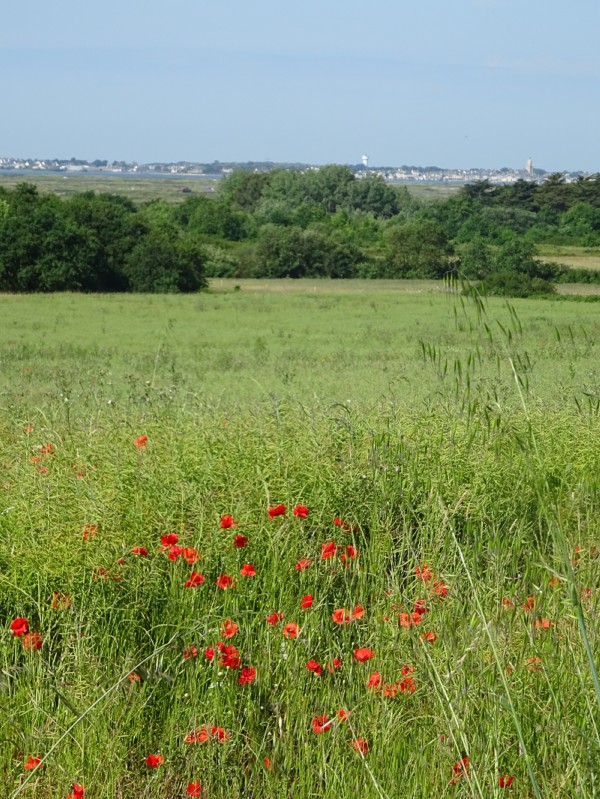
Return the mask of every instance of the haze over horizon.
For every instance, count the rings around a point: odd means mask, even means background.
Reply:
[[[321,0],[294,6],[271,0],[220,0],[218,5],[189,0],[131,0],[126,4],[112,0],[84,5],[68,0],[57,0],[51,5],[31,0],[4,9],[0,43],[0,69],[5,113],[0,138],[0,155],[20,157],[101,159],[146,162],[256,161],[357,164],[365,152],[373,165],[434,165],[450,168],[522,168],[530,155],[535,166],[550,171],[600,171],[598,141],[600,106],[594,102],[600,76],[600,53],[591,32],[598,30],[600,4],[580,0],[567,11],[562,4],[532,0],[526,5],[513,0],[423,0],[419,4]]]

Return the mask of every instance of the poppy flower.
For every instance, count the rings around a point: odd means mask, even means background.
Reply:
[[[299,627],[297,623],[292,622],[285,625],[283,629],[283,633],[284,637],[294,639],[297,637],[299,631]]]
[[[202,574],[195,571],[192,571],[189,579],[184,584],[186,588],[195,587],[199,586],[205,582],[205,578]]]
[[[343,552],[340,556],[340,560],[345,563],[348,560],[355,560],[358,556],[358,550],[352,545],[346,545]]]
[[[528,596],[525,602],[522,606],[522,609],[528,612],[534,608],[535,604],[535,597],[532,596]]]
[[[499,781],[498,779],[498,784],[500,788],[509,788],[514,780],[514,776],[510,775],[506,775],[504,776],[500,776]]]
[[[375,652],[368,648],[358,648],[354,650],[353,656],[355,660],[359,662],[364,662],[374,657],[375,657]]]
[[[188,565],[193,565],[200,557],[198,552],[195,548],[187,547],[182,550],[181,554]]]
[[[160,755],[148,755],[145,761],[147,765],[151,768],[156,768],[161,765],[164,761],[164,757]]]
[[[381,681],[381,674],[375,670],[369,677],[366,685],[368,689],[372,689],[376,690],[380,687]]]
[[[333,611],[332,615],[332,619],[336,624],[349,623],[351,619],[351,615],[345,608],[340,608]]]
[[[309,510],[307,506],[301,505],[297,505],[293,510],[293,515],[299,518],[305,518],[308,516]]]
[[[206,658],[211,661],[212,661],[215,655],[215,651],[213,647],[209,646],[204,649],[203,653]]]
[[[436,633],[429,631],[430,632],[425,632],[421,634],[420,638],[424,641],[428,643],[432,643],[436,641],[437,637]]]
[[[426,600],[420,598],[415,601],[413,607],[413,612],[418,614],[423,615],[429,612],[429,608],[426,605]]]
[[[351,528],[350,524],[346,521],[336,516],[333,520],[334,525],[341,527],[346,530],[350,530]]]
[[[238,684],[243,685],[253,683],[256,677],[256,669],[252,667],[243,667],[238,678]]]
[[[43,640],[41,634],[37,632],[32,632],[24,635],[22,642],[23,648],[27,651],[35,651],[41,649],[43,644]]]
[[[414,572],[416,577],[424,582],[429,582],[433,578],[433,574],[430,567],[428,563],[424,563],[414,568]]]
[[[45,765],[40,757],[29,755],[27,761],[23,766],[25,770],[32,770],[36,768],[41,765],[44,767]]]
[[[186,791],[187,791],[188,796],[193,797],[200,797],[202,789],[201,783],[198,781],[188,783]]]
[[[338,720],[342,722],[346,721],[348,719],[349,713],[344,709],[339,709],[337,713]]]
[[[322,672],[322,668],[319,663],[315,660],[311,659],[306,664],[306,669],[314,673],[318,676],[320,676]]]
[[[452,784],[456,784],[457,780],[463,776],[468,775],[470,767],[468,757],[465,755],[462,759],[453,765],[453,769],[455,777],[451,781]]]
[[[136,448],[140,449],[144,448],[147,444],[149,438],[145,435],[143,435],[133,440],[134,446],[135,444]]]
[[[221,657],[219,659],[219,664],[220,666],[234,670],[240,667],[241,660],[237,647],[233,645],[226,645],[219,641],[216,646],[221,653]]]
[[[369,747],[367,742],[364,738],[360,737],[350,742],[350,745],[355,751],[363,756],[367,754]]]
[[[342,663],[341,660],[339,660],[336,656],[327,666],[327,670],[331,673],[332,673],[336,670],[341,667]]]
[[[332,721],[328,720],[327,715],[324,715],[313,718],[312,723],[312,729],[315,734],[320,734],[327,731],[331,729]]]
[[[238,548],[237,549],[246,547],[248,543],[248,538],[240,534],[236,534],[233,542],[234,548]]]
[[[209,740],[210,735],[206,725],[204,725],[196,729],[189,733],[184,740],[184,742],[189,744],[196,743],[203,743]]]
[[[322,544],[321,551],[321,559],[330,559],[334,557],[337,551],[337,546],[335,541],[331,541]]]
[[[441,598],[445,598],[448,593],[448,587],[441,581],[435,581],[432,590],[433,593]]]
[[[98,525],[94,524],[88,524],[83,527],[82,532],[83,540],[87,541],[96,536],[98,529]]]
[[[128,674],[128,680],[132,683],[140,683],[141,681],[141,677],[137,672],[133,671]]]
[[[230,740],[231,736],[231,733],[227,731],[222,727],[211,726],[211,733],[212,737],[217,739],[220,742],[224,742]]]
[[[351,614],[351,616],[352,620],[356,620],[361,618],[364,616],[365,612],[364,608],[360,605],[356,605],[353,610]]]
[[[311,565],[312,561],[313,560],[306,558],[302,558],[296,565],[294,570],[299,571],[307,569]]]
[[[143,557],[148,557],[148,552],[146,548],[144,547],[135,547],[130,550],[131,554],[137,555]]]
[[[71,792],[68,796],[68,799],[83,799],[85,790],[84,786],[78,783],[73,783],[71,787]]]
[[[22,637],[28,632],[29,628],[29,624],[26,618],[21,617],[17,617],[12,621],[10,625],[10,629],[15,637]]]
[[[234,579],[232,577],[222,573],[219,576],[216,581],[217,587],[223,590],[233,587],[235,583]]]
[[[535,629],[541,629],[546,630],[550,629],[553,623],[551,620],[542,617],[541,619],[536,619],[535,624]]]
[[[173,545],[168,548],[167,556],[171,561],[175,562],[179,556],[183,554],[184,549],[176,545]]]
[[[185,648],[183,652],[183,658],[187,660],[188,659],[197,657],[198,653],[197,648],[193,645]]]
[[[268,514],[270,519],[277,517],[275,516],[280,516],[285,515],[286,511],[286,506],[282,504],[278,504],[277,506],[268,509]]]
[[[412,677],[407,677],[398,683],[398,687],[401,692],[413,693],[416,689],[416,685]]]
[[[179,537],[176,533],[169,533],[171,534],[164,535],[160,537],[161,543],[163,546],[167,548],[177,544]]]
[[[267,757],[265,757],[263,762],[266,770],[270,771],[272,770],[272,765],[271,760]]]
[[[234,519],[235,518],[231,515],[228,514],[221,517],[220,524],[221,529],[225,529],[234,528],[238,526]]]
[[[256,571],[253,564],[244,564],[240,571],[241,576],[252,577],[256,576]]]
[[[275,626],[278,622],[282,620],[284,616],[284,614],[280,612],[274,612],[266,617],[266,621],[272,626]]]
[[[313,596],[311,594],[304,596],[301,600],[301,608],[304,609],[308,609],[312,607],[313,603]]]
[[[226,619],[221,627],[221,634],[223,637],[228,639],[233,637],[237,633],[239,626],[235,623],[229,619]]]

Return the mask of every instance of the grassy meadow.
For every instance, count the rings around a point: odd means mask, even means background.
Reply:
[[[600,794],[600,683],[597,676],[600,533],[600,360],[600,319],[595,302],[472,300],[421,283],[215,281],[208,293],[191,296],[3,295],[0,299],[0,447],[0,775],[6,799],[216,797],[226,799],[386,797],[595,797]]]

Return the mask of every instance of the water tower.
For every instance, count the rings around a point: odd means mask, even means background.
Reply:
[[[361,159],[362,163],[365,168],[368,168],[369,158],[370,157],[366,154],[361,155]]]

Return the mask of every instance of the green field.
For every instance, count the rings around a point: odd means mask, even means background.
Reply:
[[[192,296],[122,295],[0,296],[0,438],[2,465],[0,504],[0,771],[5,797],[156,799],[202,796],[227,799],[403,797],[597,797],[600,759],[600,685],[597,681],[600,530],[600,374],[598,305],[564,300],[476,302],[425,282],[215,281],[208,292]]]

